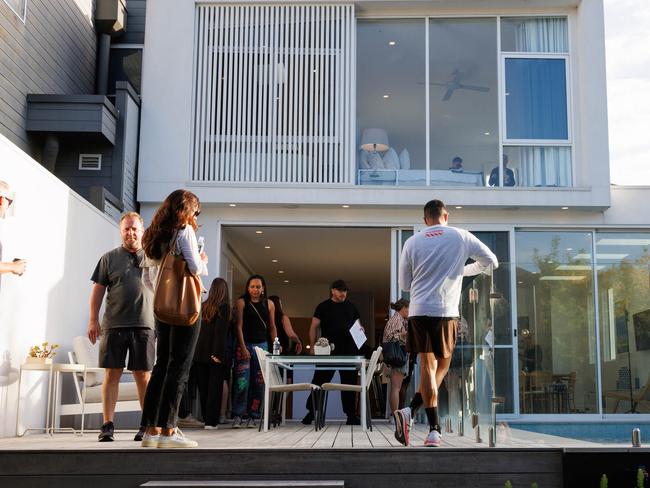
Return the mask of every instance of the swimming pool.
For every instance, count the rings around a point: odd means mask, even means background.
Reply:
[[[545,434],[599,443],[612,443],[631,444],[631,434],[633,429],[638,427],[641,432],[641,439],[642,443],[646,443],[650,442],[650,423],[646,422],[630,423],[632,422],[620,423],[606,423],[511,423],[510,427],[514,429],[518,429]]]

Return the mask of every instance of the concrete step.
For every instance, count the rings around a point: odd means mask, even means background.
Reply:
[[[307,480],[240,480],[207,480],[175,481],[166,480],[164,481],[149,481],[139,486],[144,487],[156,487],[175,488],[198,487],[237,488],[267,488],[271,487],[302,488],[344,488],[345,484],[343,480],[317,480],[313,481]]]

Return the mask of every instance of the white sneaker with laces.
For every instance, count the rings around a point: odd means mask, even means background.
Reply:
[[[207,430],[216,430],[218,429],[218,425],[205,425],[204,429]]]
[[[424,441],[424,446],[427,447],[439,447],[441,444],[442,435],[436,430],[435,429],[431,431],[430,431],[428,435],[426,437]]]
[[[160,439],[160,435],[152,435],[145,433],[141,442],[141,447],[158,447],[159,439]]]
[[[170,436],[161,435],[158,442],[157,447],[160,448],[190,448],[197,447],[198,443],[185,437],[183,434],[177,431]]]

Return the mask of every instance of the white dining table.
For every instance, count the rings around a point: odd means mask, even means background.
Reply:
[[[360,370],[360,384],[362,392],[366,390],[366,367],[367,361],[364,356],[306,355],[293,356],[285,355],[268,355],[265,365],[265,377],[269,379],[271,364],[275,364],[284,370],[283,378],[286,384],[287,371],[301,369],[310,369],[314,367],[317,369],[329,369],[333,370],[348,369],[356,369]],[[270,400],[270,391],[267,384],[265,384],[264,403],[264,432],[268,430],[270,411],[268,407]],[[367,431],[366,414],[366,395],[363,393],[360,395],[360,420],[363,431]],[[282,412],[282,421],[284,422],[286,405],[283,401]]]

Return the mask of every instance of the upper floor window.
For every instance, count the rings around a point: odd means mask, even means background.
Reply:
[[[568,30],[567,19],[563,17],[497,17],[491,18],[447,18],[357,20],[357,169],[359,184],[473,186],[571,186],[573,182]]]
[[[501,19],[501,60],[504,83],[502,111],[504,123],[502,135],[503,151],[502,163],[489,182],[492,186],[572,186],[573,180],[570,116],[569,77],[568,68],[569,54],[567,19],[562,17],[518,17]]]

